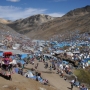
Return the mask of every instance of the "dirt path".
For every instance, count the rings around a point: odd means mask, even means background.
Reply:
[[[70,90],[70,83],[67,81],[66,81],[57,74],[56,75],[56,71],[54,69],[51,74],[49,69],[45,69],[44,67],[44,63],[42,62],[41,62],[35,61],[35,65],[37,62],[39,63],[39,65],[37,69],[37,70],[41,72],[41,76],[44,78],[48,79],[51,85],[55,87],[59,90]],[[25,67],[32,68],[33,67],[34,69],[34,65],[28,64],[30,65],[28,65]],[[80,90],[78,88],[74,87],[73,90]],[[50,63],[49,62],[49,64],[50,64]]]

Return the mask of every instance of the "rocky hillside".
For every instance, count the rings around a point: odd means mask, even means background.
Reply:
[[[79,16],[84,15],[90,13],[90,5],[87,5],[87,6],[80,8],[79,8],[72,10],[65,15],[63,15],[68,17],[69,16]]]
[[[2,37],[5,37],[6,35],[10,35],[14,37],[17,37],[24,36],[20,34],[13,29],[8,26],[5,24],[0,23],[0,41],[2,41]]]
[[[44,23],[54,19],[53,17],[47,15],[39,14],[37,15],[31,16],[27,18],[23,19],[21,19],[17,20],[12,23],[8,24],[10,27],[14,29],[18,32],[24,34],[26,34],[31,31],[34,30],[34,31],[37,30],[37,26],[38,27]]]
[[[58,35],[62,37],[63,37],[63,36],[67,38],[68,37],[70,37],[70,34],[74,34],[71,36],[75,35],[76,32],[80,33],[89,32],[90,32],[90,7],[89,5],[81,8],[79,8],[72,10],[64,15],[64,16],[56,18],[53,18],[49,16],[45,15],[38,15],[32,16],[28,18],[22,20],[18,20],[10,24],[8,24],[10,27],[14,29],[18,32],[26,35],[32,38],[39,39],[49,39],[53,36]]]

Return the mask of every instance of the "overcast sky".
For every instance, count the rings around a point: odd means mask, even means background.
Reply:
[[[2,2],[0,2],[0,18],[2,18],[10,20],[16,20],[21,18],[25,18],[33,15],[40,14],[45,14],[55,17],[60,17],[65,14],[71,10],[78,8],[85,7],[83,6],[90,5],[90,0],[2,0]]]

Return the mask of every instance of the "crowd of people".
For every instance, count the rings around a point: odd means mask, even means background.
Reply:
[[[9,58],[9,56],[4,56],[6,57],[2,58],[2,60],[4,63],[1,68],[6,70],[7,71],[11,71],[11,69],[14,74],[14,72],[22,75],[26,74],[25,73],[24,70],[24,66],[30,64],[34,65],[35,68],[33,69],[37,70],[39,66],[39,62],[40,62],[44,63],[44,68],[48,70],[49,69],[51,73],[53,70],[57,72],[57,74],[61,77],[65,79],[63,80],[67,81],[68,78],[64,75],[71,75],[73,74],[72,70],[73,66],[69,63],[67,64],[63,63],[63,60],[59,58],[55,59],[57,58],[45,56],[43,53],[40,53],[37,55],[30,50],[25,50],[25,48],[23,47],[31,46],[29,47],[33,46],[30,40],[21,41],[24,39],[20,38],[14,38],[13,40],[9,39],[11,38],[10,36],[8,40],[8,36],[4,41],[5,42],[3,42],[6,48],[11,48],[12,50],[12,47],[15,41],[16,42],[20,44],[19,50],[23,51],[24,52],[29,53],[28,57],[25,59],[24,57],[25,64],[21,65],[23,64],[18,63],[15,65],[10,64],[11,61],[12,63],[12,59]],[[83,85],[81,85],[77,79],[76,78],[70,82],[71,86],[71,90],[73,89],[73,86],[76,86],[80,88],[80,90],[88,90],[88,88]],[[78,54],[74,54],[72,58],[74,61],[81,60],[81,62],[84,58],[89,57],[89,54],[80,54],[82,55]],[[44,79],[41,77],[41,74],[37,72],[35,74],[36,78],[34,79],[37,81],[39,81],[39,78],[42,78],[43,79],[43,81],[42,83],[46,85],[50,82],[46,79]],[[88,66],[88,65],[87,61],[86,63],[82,62],[82,68],[84,68]],[[38,60],[38,63],[35,63],[35,60]],[[26,77],[28,78],[28,74]],[[20,56],[19,59],[21,59]],[[78,83],[76,82],[78,81]]]

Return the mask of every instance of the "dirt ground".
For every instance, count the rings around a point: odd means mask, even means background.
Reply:
[[[47,79],[49,80],[50,86],[41,84],[41,83],[31,79],[25,77],[18,74],[12,74],[12,81],[4,79],[3,77],[0,77],[0,90],[70,90],[70,83],[67,81],[66,81],[57,74],[56,75],[56,71],[54,69],[52,72],[48,69],[50,68],[46,69],[44,67],[44,63],[43,62],[38,62],[37,60],[35,60],[35,64],[33,65],[29,64],[26,66],[24,67],[30,68],[34,68],[36,63],[37,63],[37,62],[39,63],[39,65],[37,69],[38,72],[42,72],[41,73],[42,78]],[[80,90],[77,88],[75,86],[73,90]]]
[[[50,71],[49,68],[45,69],[44,67],[44,63],[43,62],[39,62],[36,60],[35,59],[35,63],[34,65],[29,64],[25,67],[30,68],[35,68],[35,65],[37,63],[39,63],[37,70],[38,71],[40,72],[42,77],[48,80],[49,80],[50,84],[54,87],[58,89],[56,90],[69,90],[70,88],[71,87],[69,82],[64,80],[64,78],[61,78],[57,73],[56,75],[57,71],[55,70]],[[79,88],[75,87],[74,86],[73,90],[79,90]],[[50,66],[50,62],[48,60],[48,62]]]
[[[0,78],[0,90],[37,90],[41,90],[43,87],[43,90],[56,90],[56,89],[50,86],[47,86],[40,83],[34,80],[30,79],[27,78],[18,74],[13,74],[12,77],[12,81],[7,80],[1,77]],[[40,89],[40,88],[41,88],[41,89]]]

